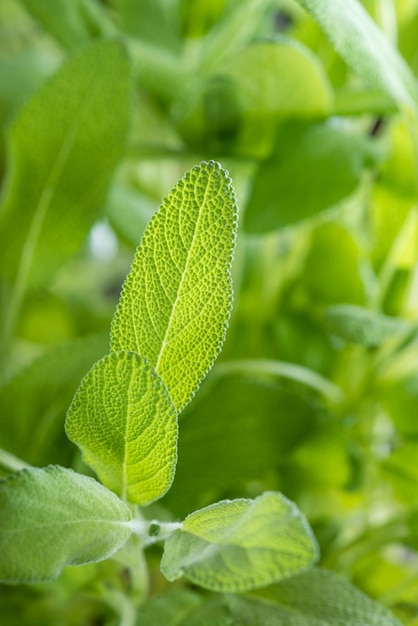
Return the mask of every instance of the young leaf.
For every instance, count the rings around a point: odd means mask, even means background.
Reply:
[[[177,414],[168,392],[158,375],[145,359],[133,353],[118,352],[110,354],[97,362],[83,380],[67,413],[66,430],[68,437],[82,449],[84,459],[96,472],[105,485],[132,503],[145,505],[163,496],[172,484],[177,457]]]
[[[374,347],[378,346],[386,340],[403,331],[407,330],[409,326],[404,320],[398,318],[390,317],[353,305],[336,305],[327,309],[325,313],[325,318],[330,332],[350,342],[370,347]]]
[[[236,235],[237,209],[235,197],[228,175],[216,162],[202,163],[189,171],[174,187],[150,222],[135,255],[132,268],[125,281],[120,301],[112,323],[111,351],[134,351],[147,358],[165,383],[178,410],[182,409],[194,394],[200,382],[212,365],[222,345],[232,305],[232,288],[230,270]]]
[[[66,565],[76,565],[103,560],[118,550],[127,540],[132,532],[129,525],[131,514],[127,506],[112,493],[93,479],[58,466],[50,466],[46,468],[35,468],[17,473],[0,482],[0,580],[9,583],[37,582],[56,578]]]
[[[226,591],[239,592],[270,584],[309,568],[318,557],[318,548],[307,521],[294,504],[278,493],[267,492],[253,500],[242,499],[222,501],[193,513],[184,520],[182,528],[174,531],[166,541],[160,568],[169,581],[173,581],[184,575],[193,582],[213,591]]]
[[[416,80],[407,64],[378,28],[366,11],[357,0],[297,0],[301,5],[310,12],[329,38],[337,51],[353,71],[363,79],[369,86],[383,90],[400,105],[406,105],[416,111],[418,100],[418,88]]]
[[[7,325],[10,334],[27,285],[41,284],[50,279],[58,267],[78,250],[102,206],[110,178],[124,147],[130,103],[130,66],[126,55],[119,42],[103,41],[87,48],[64,65],[32,98],[21,111],[11,128],[9,138],[11,162],[0,219],[0,272],[15,285]]]

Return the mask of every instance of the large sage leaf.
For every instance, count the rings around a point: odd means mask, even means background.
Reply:
[[[201,626],[205,624],[237,624],[244,626],[401,626],[400,622],[382,605],[372,600],[346,581],[329,571],[314,568],[309,571],[257,592],[246,595],[218,595],[197,608],[191,607],[184,617],[175,624],[179,626]]]
[[[66,565],[77,565],[101,560],[109,557],[125,543],[131,534],[129,523],[131,514],[127,506],[112,493],[93,479],[58,466],[50,466],[42,469],[35,468],[17,473],[0,482],[0,580],[9,583],[18,583],[42,581],[55,578]]]
[[[177,414],[168,392],[155,370],[141,357],[134,353],[112,353],[97,362],[83,380],[68,411],[66,423],[66,433],[82,450],[84,459],[96,472],[105,485],[132,503],[143,505],[163,496],[173,481],[177,456]]]
[[[416,110],[418,101],[418,88],[416,80],[407,64],[385,36],[376,25],[358,0],[297,0],[300,4],[310,12],[329,38],[337,51],[355,73],[361,77],[369,86],[383,90],[400,105],[405,105]]]
[[[242,499],[222,501],[190,514],[184,521],[181,529],[175,530],[166,541],[160,568],[169,581],[173,581],[184,575],[196,584],[214,591],[229,591],[238,592],[263,586],[293,575],[310,567],[318,556],[317,546],[307,521],[294,504],[279,493],[267,492],[254,500]]]
[[[60,265],[78,250],[102,206],[111,175],[122,153],[125,141],[130,103],[130,69],[126,54],[118,42],[103,41],[89,47],[71,59],[37,92],[20,112],[10,130],[9,141],[10,165],[0,217],[0,273],[14,285],[6,323],[7,334],[11,332],[27,285],[38,285],[48,281]]]
[[[131,270],[126,279],[112,325],[112,351],[124,350],[137,352],[147,358],[164,381],[179,412],[194,394],[200,382],[212,365],[222,345],[232,305],[232,289],[230,271],[236,235],[237,207],[229,176],[216,162],[203,163],[188,172],[174,187],[152,219],[136,252]]]

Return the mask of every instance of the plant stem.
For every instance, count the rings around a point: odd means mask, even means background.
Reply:
[[[14,455],[0,448],[0,466],[4,468],[13,472],[22,470],[23,469],[31,467],[30,465],[25,462]]]
[[[319,374],[305,367],[292,363],[261,359],[241,359],[222,363],[217,366],[214,372],[214,376],[221,376],[238,373],[247,374],[255,374],[270,375],[287,378],[303,384],[319,392],[332,402],[340,405],[346,399],[341,388]]]

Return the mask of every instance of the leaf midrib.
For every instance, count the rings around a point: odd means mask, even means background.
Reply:
[[[210,174],[208,172],[208,179],[203,198],[200,204],[198,216],[195,225],[192,241],[189,248],[177,291],[175,299],[172,305],[171,312],[158,356],[156,361],[155,370],[160,374],[159,369],[162,357],[163,357],[165,348],[168,343],[167,339],[171,330],[175,316],[176,309],[181,298],[181,295],[183,284],[188,272],[189,263],[192,256],[192,253],[199,228],[202,213],[207,200],[207,196],[209,185]],[[194,189],[196,189],[196,181],[194,184]]]

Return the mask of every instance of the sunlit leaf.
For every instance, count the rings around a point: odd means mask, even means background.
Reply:
[[[191,398],[219,352],[224,338],[232,304],[232,289],[230,271],[236,231],[237,210],[234,193],[227,173],[217,163],[209,162],[194,167],[177,183],[147,227],[123,287],[121,298],[112,323],[112,351],[124,350],[137,352],[147,358],[164,381],[179,412]]]
[[[318,556],[316,542],[306,520],[294,504],[279,493],[267,492],[254,500],[239,499],[222,501],[193,513],[184,520],[182,528],[173,532],[166,541],[161,566],[162,572],[172,582],[184,575],[196,584],[214,591],[242,591],[263,586],[293,575],[310,567]]]
[[[166,388],[152,367],[143,359],[134,353],[119,352],[110,354],[97,362],[83,380],[67,413],[66,430],[68,435],[82,450],[84,459],[96,472],[104,484],[131,502],[143,505],[161,497],[169,488],[173,479],[177,457],[177,413]]]
[[[131,513],[127,506],[112,493],[93,479],[58,466],[50,466],[42,469],[23,470],[0,482],[0,556],[0,581],[11,583],[43,581],[55,578],[66,565],[77,565],[105,559],[121,547],[131,535],[129,524]]]

